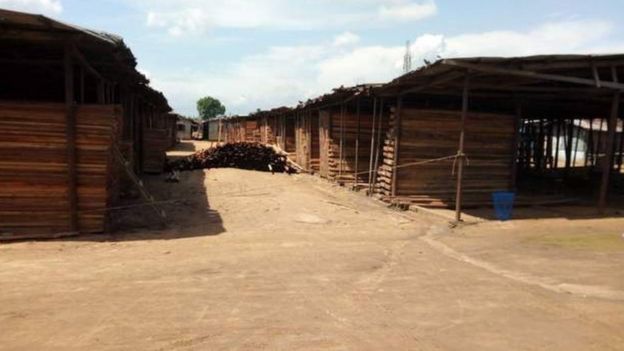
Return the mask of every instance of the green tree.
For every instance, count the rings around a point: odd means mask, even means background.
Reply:
[[[199,115],[202,120],[208,120],[224,114],[226,110],[225,106],[217,99],[212,97],[207,96],[207,97],[202,98],[197,101],[197,108]]]

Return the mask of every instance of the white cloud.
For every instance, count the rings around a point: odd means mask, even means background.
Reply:
[[[429,1],[422,3],[414,2],[400,1],[386,5],[382,5],[379,10],[380,18],[384,19],[402,21],[414,21],[423,19],[435,15],[437,12],[437,6],[433,1]]]
[[[200,96],[211,95],[221,98],[231,112],[244,113],[260,108],[269,108],[281,105],[294,105],[299,101],[325,93],[335,87],[366,83],[381,83],[391,80],[401,74],[403,56],[405,49],[403,45],[383,46],[335,46],[335,40],[321,44],[301,46],[273,47],[263,53],[246,57],[226,69],[216,73],[188,70],[174,75],[159,75],[152,69],[154,86],[163,90],[172,103],[184,113],[193,113],[195,102]],[[564,53],[601,53],[624,49],[624,40],[616,38],[609,22],[588,20],[547,23],[525,32],[515,31],[495,31],[447,36],[440,34],[424,34],[414,39],[411,48],[416,65],[422,64],[424,59],[432,61],[440,57],[497,56],[510,56]]]
[[[345,32],[335,37],[333,43],[334,46],[348,46],[357,44],[360,40],[359,36],[351,32]]]
[[[3,8],[11,10],[35,13],[40,14],[57,15],[61,13],[63,9],[62,5],[60,0],[0,0],[0,8]]]
[[[433,0],[317,0],[313,2],[300,2],[285,0],[179,0],[175,1],[165,0],[136,0],[146,11],[147,25],[153,28],[161,28],[173,36],[205,34],[213,28],[255,28],[292,29],[296,30],[338,28],[342,26],[383,25],[392,24],[393,21],[418,20],[435,15],[437,9]]]

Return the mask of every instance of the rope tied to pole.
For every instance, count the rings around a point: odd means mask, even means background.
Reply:
[[[460,159],[465,159],[466,163],[466,167],[470,165],[470,161],[466,154],[460,150],[459,149],[457,153],[455,156],[453,164],[452,173],[453,177],[456,173],[456,172],[457,161]]]
[[[407,163],[396,166],[396,169],[400,169],[410,167],[433,163],[440,162],[448,160],[454,160],[453,167],[453,176],[455,172],[456,163],[459,158],[465,158],[467,162],[466,163],[468,166],[470,162],[466,154],[458,152],[457,154],[431,159],[420,161]],[[371,171],[367,171],[361,172],[356,173],[356,175],[367,174],[378,172],[375,170]]]

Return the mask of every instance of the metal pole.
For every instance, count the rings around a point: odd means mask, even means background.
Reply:
[[[468,111],[469,99],[469,84],[470,82],[468,73],[467,72],[464,83],[462,98],[462,108],[459,145],[458,156],[458,168],[456,192],[455,213],[456,221],[460,223],[461,219],[463,176],[465,157],[464,153],[465,141],[465,128]]]

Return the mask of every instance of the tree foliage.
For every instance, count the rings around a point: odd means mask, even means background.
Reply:
[[[226,109],[224,105],[217,99],[209,96],[202,98],[197,101],[197,108],[199,115],[202,120],[206,120],[214,118],[225,113]]]

